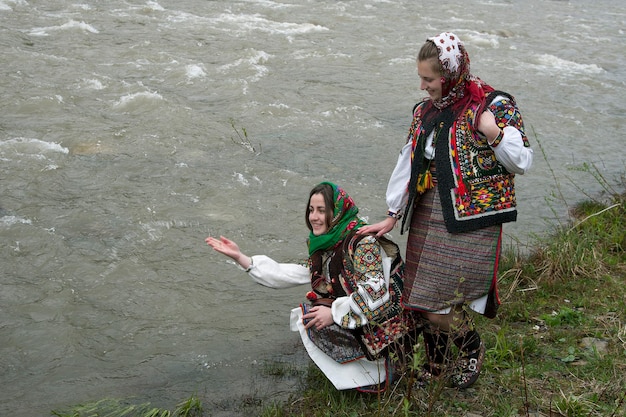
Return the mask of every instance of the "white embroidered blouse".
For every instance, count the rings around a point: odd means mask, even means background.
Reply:
[[[388,289],[391,260],[373,237],[367,236],[358,242],[354,251],[353,261],[355,272],[356,290],[350,295],[338,298],[333,301],[331,309],[334,322],[342,327],[352,329],[365,325],[371,318],[369,313],[374,311],[389,300],[390,295]],[[309,269],[302,265],[290,263],[280,263],[264,255],[254,255],[252,259],[252,265],[248,272],[251,278],[260,284],[272,288],[285,288],[312,283]],[[357,293],[366,305],[361,305],[354,300]],[[329,283],[330,279],[325,270],[325,277]]]

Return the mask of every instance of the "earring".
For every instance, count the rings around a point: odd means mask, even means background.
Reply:
[[[441,84],[444,84],[446,79],[444,78],[446,77],[441,77],[440,80]]]

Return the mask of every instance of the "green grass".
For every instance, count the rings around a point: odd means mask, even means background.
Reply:
[[[509,252],[502,256],[499,274],[500,295],[503,302],[497,317],[492,320],[474,316],[487,348],[483,372],[477,383],[467,390],[455,390],[437,382],[420,389],[410,383],[410,373],[403,375],[390,391],[379,396],[336,390],[313,364],[303,371],[282,363],[268,363],[263,369],[267,375],[277,378],[298,377],[303,387],[286,401],[259,400],[253,405],[241,403],[247,415],[266,417],[301,416],[358,417],[415,416],[464,416],[470,414],[485,417],[529,416],[608,417],[626,416],[626,194],[611,192],[604,202],[589,200],[572,209],[572,221],[561,225],[549,236],[539,239],[528,254]],[[92,404],[75,406],[66,412],[52,412],[59,417],[111,416],[162,417],[184,416],[189,417],[211,416],[210,412],[204,411],[200,399],[194,395],[171,411],[153,408],[149,404],[133,405],[113,400],[103,400]],[[417,367],[424,359],[421,346],[417,344],[414,363]]]
[[[128,402],[115,399],[105,399],[90,403],[77,405],[66,411],[52,411],[52,415],[59,417],[203,417],[203,409],[201,401],[193,394],[191,397],[179,403],[173,411],[152,406],[150,403],[134,404]]]

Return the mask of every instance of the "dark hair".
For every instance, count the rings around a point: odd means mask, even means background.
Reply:
[[[439,51],[437,47],[433,41],[427,40],[422,46],[418,54],[418,62],[433,60],[433,70],[439,74],[443,74],[443,68],[439,59]]]
[[[311,231],[313,230],[309,220],[310,210],[310,203],[312,195],[320,194],[323,196],[326,210],[326,224],[330,229],[334,213],[334,191],[332,187],[328,184],[323,183],[316,186],[310,191],[309,198],[307,204],[305,217],[305,221],[307,226]]]

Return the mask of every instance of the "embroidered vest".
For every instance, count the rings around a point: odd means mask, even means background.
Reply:
[[[477,105],[472,105],[462,115],[453,120],[443,121],[435,147],[435,162],[437,169],[437,185],[447,230],[451,233],[461,233],[516,220],[517,214],[514,181],[515,175],[508,172],[504,166],[498,162],[493,151],[485,139],[478,136],[474,127],[477,116],[475,112]],[[530,146],[525,134],[521,115],[512,96],[500,91],[495,91],[487,96],[488,109],[494,113],[497,123],[500,127],[513,126],[521,132],[524,146]],[[419,150],[426,139],[421,121],[424,103],[419,103],[414,110],[414,119],[408,139],[414,141],[414,150]],[[503,96],[504,98],[491,103],[496,96]],[[415,151],[415,164],[418,157]]]
[[[377,240],[385,252],[391,259],[391,265],[388,288],[389,294],[389,300],[372,313],[376,318],[370,321],[366,325],[350,331],[361,346],[367,357],[372,360],[385,353],[389,346],[419,326],[417,316],[403,309],[400,303],[403,286],[404,266],[399,247],[392,241],[380,236]],[[335,298],[353,294],[356,290],[357,285],[353,263],[353,254],[358,242],[366,236],[352,233],[339,245],[328,254],[330,258],[324,263],[322,251],[315,252],[310,259],[311,265],[316,265],[316,271],[312,270],[312,284],[321,297],[313,301],[314,305],[330,305]],[[326,293],[319,290],[323,288],[314,278],[316,274],[324,275],[320,269],[325,263],[327,267],[327,272],[331,282],[326,288]]]

